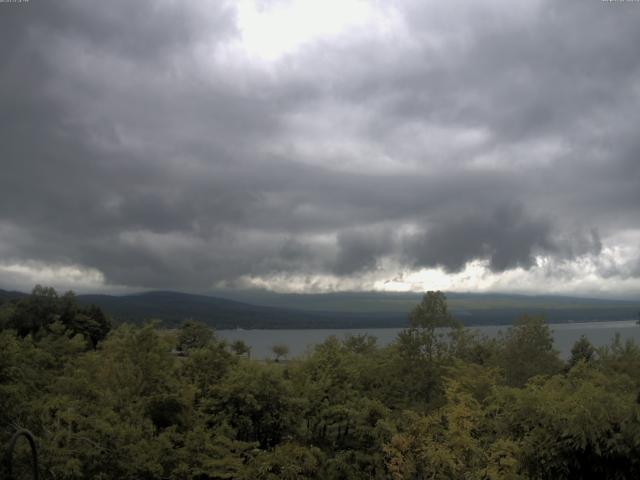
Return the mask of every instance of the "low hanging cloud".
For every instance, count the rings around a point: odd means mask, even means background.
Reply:
[[[349,275],[373,270],[377,267],[379,259],[394,252],[394,241],[393,234],[390,230],[370,228],[370,229],[351,231],[343,231],[338,234],[337,242],[338,252],[333,270],[338,275]]]
[[[467,2],[330,3],[308,15],[313,28],[292,28],[285,23],[290,2],[118,1],[90,4],[79,0],[0,3],[0,167],[0,289],[50,279],[55,271],[82,290],[82,277],[95,289],[174,288],[203,291],[219,285],[242,285],[247,279],[274,289],[369,288],[377,282],[429,268],[455,275],[478,261],[495,277],[518,270],[560,278],[573,275],[579,292],[582,261],[613,291],[618,282],[640,279],[635,246],[640,235],[640,143],[636,132],[640,119],[639,5],[633,3],[536,0],[525,5],[498,0]],[[296,8],[300,25],[305,25],[304,9]]]
[[[477,260],[486,260],[489,268],[493,273],[517,268],[528,269],[537,264],[536,259],[541,256],[552,256],[567,260],[589,254],[598,255],[602,248],[597,230],[586,232],[577,231],[566,237],[558,238],[555,233],[562,228],[553,225],[546,217],[535,218],[530,216],[521,205],[504,205],[491,210],[480,210],[469,216],[459,215],[436,224],[408,237],[405,242],[405,253],[407,262],[419,267],[441,267],[448,272],[459,272],[470,262]]]
[[[502,271],[518,267],[529,268],[535,263],[536,254],[553,251],[555,248],[551,240],[551,226],[547,221],[528,218],[520,208],[500,207],[493,211],[479,212],[473,216],[455,218],[448,222],[435,225],[425,231],[410,238],[406,250],[410,260],[418,266],[435,267],[440,266],[449,271],[461,271],[467,263],[475,259],[486,259],[492,271]]]

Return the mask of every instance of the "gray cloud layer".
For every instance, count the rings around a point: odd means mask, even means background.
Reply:
[[[141,1],[131,2],[31,1],[27,4],[0,4],[0,255],[5,264],[75,265],[100,271],[108,284],[141,287],[199,289],[249,276],[322,274],[356,278],[392,259],[403,268],[440,267],[454,273],[473,260],[486,260],[492,272],[533,267],[539,254],[562,261],[598,254],[621,232],[640,230],[640,140],[638,136],[640,85],[640,5],[592,1],[540,1],[519,8],[511,2],[450,3],[406,2],[399,4],[402,39],[375,32],[314,42],[267,65],[245,58],[232,48],[241,39],[233,4]],[[638,262],[617,267],[633,277],[639,276]]]

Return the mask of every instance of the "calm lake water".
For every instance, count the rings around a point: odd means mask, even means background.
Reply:
[[[386,345],[393,341],[401,329],[397,328],[373,328],[369,329],[303,329],[281,330],[217,330],[219,336],[230,341],[239,339],[244,341],[252,348],[251,357],[262,359],[272,357],[271,347],[276,344],[283,344],[289,347],[289,358],[302,355],[332,335],[341,339],[348,335],[368,334],[376,337],[379,345]],[[619,333],[622,340],[632,339],[640,344],[640,328],[633,319],[628,321],[549,324],[554,336],[555,347],[565,358],[569,356],[569,352],[575,341],[583,335],[590,340],[594,346],[602,346],[610,343],[616,333]],[[506,330],[509,326],[484,326],[470,328],[490,337],[495,337],[500,330]]]

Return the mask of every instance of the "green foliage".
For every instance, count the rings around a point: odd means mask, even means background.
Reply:
[[[251,460],[241,478],[249,480],[299,480],[313,478],[317,478],[316,474],[322,460],[322,454],[321,450],[315,447],[306,447],[293,443],[285,443],[278,444],[273,450],[262,452]]]
[[[568,363],[569,369],[575,366],[582,361],[588,363],[594,360],[596,351],[592,344],[585,336],[581,336],[579,340],[576,341],[571,350],[571,355]]]
[[[60,300],[56,291],[51,287],[43,287],[37,284],[32,291],[30,296],[17,302],[13,316],[8,322],[9,328],[14,328],[20,336],[30,335],[35,336],[43,329],[53,322],[59,317],[61,308],[64,304]]]
[[[484,449],[478,434],[481,428],[482,412],[480,404],[468,393],[461,389],[456,381],[448,381],[446,388],[447,404],[429,415],[419,415],[412,411],[407,411],[401,421],[401,432],[394,436],[385,447],[388,469],[394,479],[414,478],[455,479],[469,478],[469,472],[477,472],[487,464]]]
[[[231,350],[237,355],[241,356],[246,355],[249,359],[251,351],[251,347],[242,340],[236,340],[230,344]]]
[[[58,295],[50,289],[37,288],[33,296],[3,304],[0,309],[4,329],[0,333],[0,443],[5,445],[15,428],[28,428],[36,435],[44,479],[200,479],[296,479],[420,479],[487,480],[635,478],[640,474],[640,347],[616,338],[609,346],[595,350],[584,338],[577,342],[565,366],[553,348],[551,333],[541,318],[522,317],[504,335],[492,340],[467,332],[449,320],[443,295],[431,292],[416,311],[411,325],[392,345],[380,348],[370,336],[332,337],[315,347],[306,357],[277,363],[249,360],[246,345],[225,345],[207,328],[189,321],[177,335],[159,330],[153,322],[140,327],[122,325],[94,344],[90,331],[101,322],[98,312],[78,307],[72,294]],[[176,338],[186,355],[175,355]]]
[[[178,334],[176,347],[178,351],[187,352],[192,350],[206,347],[214,338],[214,331],[204,323],[192,320],[186,320],[181,327]]]
[[[497,392],[495,404],[491,407],[500,413],[500,420],[496,424],[498,431],[518,445],[521,469],[532,478],[553,478],[562,479],[585,478],[633,478],[640,472],[640,459],[637,454],[639,408],[635,401],[634,394],[629,391],[630,383],[628,377],[607,375],[582,363],[571,370],[567,376],[558,375],[544,382],[532,382],[524,389],[507,389]]]
[[[196,389],[196,400],[204,399],[208,397],[212,390],[228,373],[239,361],[228,352],[224,343],[218,342],[212,342],[205,347],[191,352],[182,364],[181,372],[184,381]]]
[[[287,345],[281,344],[277,344],[272,346],[272,352],[274,353],[275,357],[275,361],[278,362],[281,358],[285,357],[286,358],[289,352],[289,348]]]
[[[297,410],[290,384],[284,377],[282,369],[276,366],[240,363],[225,376],[207,399],[203,408],[208,416],[208,421],[217,424],[227,423],[234,431],[238,440],[249,442],[258,442],[262,448],[272,448],[294,431]]]
[[[68,336],[82,335],[92,348],[96,348],[98,343],[105,339],[111,328],[111,321],[98,306],[91,305],[82,309],[77,303],[75,295],[71,290],[60,297],[52,287],[44,287],[36,285],[29,296],[6,303],[0,307],[0,329],[14,329],[21,338],[30,335],[35,339],[39,339],[51,331],[53,325],[57,323],[62,324]]]
[[[550,330],[542,317],[532,317],[525,315],[515,321],[513,326],[502,336],[497,361],[498,365],[504,369],[506,381],[509,385],[521,387],[531,378],[536,375],[552,375],[559,372],[563,366],[558,353],[553,347],[553,338]]]
[[[620,338],[619,334],[616,334],[611,344],[597,350],[598,364],[600,368],[612,374],[621,374],[626,375],[633,379],[635,388],[640,388],[640,347],[634,342],[630,340],[623,343]]]
[[[450,361],[452,353],[457,349],[463,348],[463,342],[472,338],[463,336],[460,324],[449,314],[445,295],[439,291],[428,291],[420,302],[412,311],[409,316],[410,327],[400,332],[395,343],[391,347],[393,354],[389,367],[393,373],[389,379],[398,395],[393,403],[397,406],[414,407],[421,405],[434,406],[441,400],[443,393],[442,379],[443,375],[443,366]]]
[[[422,301],[411,311],[409,316],[410,326],[413,328],[419,328],[432,329],[438,327],[453,327],[459,325],[449,313],[445,294],[439,291],[429,291],[424,294]]]
[[[376,337],[365,333],[366,334],[354,335],[350,334],[345,338],[343,342],[345,348],[349,351],[353,353],[360,354],[370,354],[376,351],[376,344],[377,340]]]

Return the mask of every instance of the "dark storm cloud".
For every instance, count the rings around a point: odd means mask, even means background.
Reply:
[[[487,210],[478,210],[471,216],[460,215],[426,227],[423,232],[408,236],[405,245],[405,252],[409,262],[413,261],[417,266],[434,267],[443,267],[445,271],[456,272],[462,270],[467,263],[475,259],[487,259],[490,270],[497,272],[518,268],[528,269],[535,264],[536,254],[559,254],[564,258],[574,258],[581,255],[600,253],[602,247],[598,232],[594,230],[590,232],[577,231],[568,237],[559,238],[553,234],[557,230],[548,219],[531,217],[521,205],[510,205],[506,204]]]
[[[640,229],[640,145],[637,138],[640,65],[638,54],[640,9],[637,4],[616,5],[605,2],[533,2],[526,7],[492,1],[471,6],[407,2],[400,5],[408,42],[377,35],[316,42],[264,68],[232,49],[240,39],[233,3],[32,1],[26,4],[0,4],[0,253],[4,264],[75,265],[100,271],[108,284],[161,288],[206,288],[218,282],[234,283],[239,277],[319,273],[347,277],[378,269],[386,257],[412,268],[438,266],[457,272],[473,259],[485,260],[494,272],[534,266],[538,254],[569,261],[583,255],[598,256],[617,231]],[[621,276],[640,276],[639,268],[609,268]]]
[[[42,0],[35,0],[32,4],[3,10],[3,27],[11,23],[11,37],[14,41],[27,36],[34,40],[63,41],[75,42],[87,52],[104,52],[139,61],[163,62],[170,53],[180,52],[201,40],[203,35],[222,38],[235,34],[233,9],[219,2],[201,9],[185,8],[180,2],[144,0],[133,2],[118,0],[106,3],[77,0],[65,0],[61,2],[49,2]]]
[[[504,206],[491,211],[479,212],[470,217],[457,217],[443,224],[436,224],[425,231],[408,239],[407,254],[417,265],[430,267],[441,266],[448,271],[458,271],[464,268],[465,264],[473,259],[484,258],[488,259],[490,268],[496,272],[519,267],[528,268],[535,263],[535,253],[554,250],[551,238],[551,227],[547,221],[528,218],[520,207]]]
[[[387,230],[373,229],[361,231],[349,231],[341,232],[338,236],[337,242],[338,246],[338,254],[334,268],[334,272],[339,275],[347,275],[363,271],[375,269],[379,258],[392,253],[393,243],[392,233]]]

